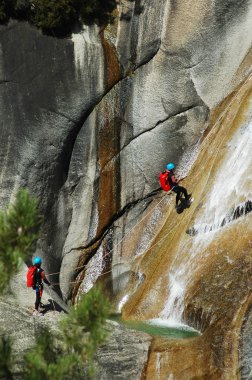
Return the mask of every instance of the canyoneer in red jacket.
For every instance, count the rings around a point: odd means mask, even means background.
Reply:
[[[160,174],[159,178],[161,187],[165,191],[170,191],[170,190],[176,193],[176,209],[179,205],[179,203],[182,199],[182,195],[184,196],[185,200],[189,202],[190,200],[190,196],[185,188],[179,185],[178,186],[179,181],[175,176],[174,172],[175,166],[173,163],[169,163],[166,167],[166,171],[161,173]]]
[[[40,257],[35,257],[33,263],[35,267],[34,278],[33,288],[36,292],[35,309],[33,315],[42,315],[39,311],[39,307],[41,304],[41,300],[43,292],[43,282],[47,284],[49,286],[51,286],[50,282],[46,279],[45,273],[43,269],[41,268],[42,260]]]

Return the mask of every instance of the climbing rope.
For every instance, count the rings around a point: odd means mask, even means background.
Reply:
[[[134,229],[151,213],[166,199],[169,194],[170,194],[171,190],[164,195],[160,201],[156,204],[154,208],[149,211],[136,225],[128,231],[116,245],[103,256],[103,260],[113,252]],[[241,88],[230,102],[228,106],[225,109],[219,116],[212,128],[212,131],[220,123],[225,115],[226,115],[230,108],[237,99],[240,93],[242,88],[252,77],[252,72],[244,82]],[[171,230],[159,240],[145,251],[145,253],[152,249],[166,238],[172,231],[175,227]],[[88,264],[76,267],[71,270],[63,272],[68,273],[73,272],[77,270],[82,270],[86,268]],[[219,144],[217,149],[217,153],[218,153],[227,134],[226,132],[223,138]],[[214,159],[205,182],[206,183],[208,182],[210,175],[212,169],[214,164]],[[211,132],[204,140],[203,143],[205,145],[211,137]],[[113,269],[110,270],[102,273],[98,276],[100,277],[112,272]],[[71,284],[75,284],[83,281],[82,280],[79,280],[71,282],[66,281],[66,283]],[[54,275],[60,274],[60,272],[55,272],[47,274],[48,277]],[[65,282],[63,280],[59,283],[54,283],[51,285],[59,285]],[[230,130],[227,128],[227,132]],[[217,155],[215,153],[215,158]]]
[[[157,203],[153,209],[152,209],[138,222],[122,237],[116,245],[103,256],[103,259],[110,255],[118,246],[122,244],[123,240],[144,220],[146,219],[148,215],[154,211],[166,198],[171,192],[171,189],[168,193],[163,196],[161,200]],[[86,268],[88,264],[84,265],[83,265],[76,267],[73,269],[64,272],[65,274],[68,273],[73,272],[80,269],[85,269],[85,266]],[[55,273],[51,273],[47,274],[47,277],[59,274],[62,272],[53,272]]]
[[[179,225],[177,224],[171,229],[171,230],[155,243],[145,250],[145,253],[149,251],[166,239],[168,235],[170,235],[173,230]],[[62,281],[59,283],[54,283],[51,285],[59,285],[64,283],[71,284],[75,284],[80,283],[84,280],[77,280],[75,281],[70,282],[68,281]],[[100,274],[99,277],[101,277],[112,272],[114,270],[112,269],[109,270]],[[113,251],[113,249],[109,251],[103,258],[109,254]],[[88,264],[87,265],[75,268],[74,270],[78,268],[85,268]],[[148,214],[156,208],[161,202],[160,202],[154,207],[155,208],[148,213]],[[162,198],[164,199],[171,191],[170,191]],[[142,218],[138,224],[144,219],[147,215],[143,218]],[[179,224],[182,222],[180,220]],[[123,240],[122,238],[121,242]],[[119,242],[118,244],[120,244]]]
[[[170,235],[173,230],[182,222],[180,220],[179,224],[174,225],[174,226],[171,230],[155,243],[147,249],[146,248],[145,253],[149,251],[166,239],[168,235]],[[62,281],[59,283],[54,283],[51,285],[59,285],[65,283],[71,284],[75,284],[80,282],[80,283],[84,280],[78,280],[70,282],[68,281]],[[99,277],[101,277],[112,272],[114,270],[112,269],[109,270],[100,274]]]

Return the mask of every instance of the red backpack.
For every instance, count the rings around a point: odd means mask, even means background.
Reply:
[[[168,180],[168,176],[169,172],[167,171],[160,173],[159,176],[159,181],[161,186],[164,191],[168,191],[172,189],[171,188]]]
[[[28,268],[27,277],[27,283],[26,281],[27,287],[33,287],[34,283],[34,277],[36,269],[36,266],[31,266]]]

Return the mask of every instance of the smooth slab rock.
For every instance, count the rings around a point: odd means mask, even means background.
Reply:
[[[122,80],[105,96],[86,120],[76,140],[69,169],[69,174],[66,186],[71,188],[75,183],[72,198],[72,215],[67,238],[65,242],[63,266],[67,268],[71,260],[71,246],[74,238],[74,263],[78,264],[78,254],[84,257],[89,246],[111,228],[115,217],[120,217],[120,212],[126,207],[141,199],[159,186],[157,173],[161,171],[168,161],[174,161],[185,176],[188,172],[190,159],[207,125],[209,110],[234,88],[234,75],[251,47],[252,36],[248,31],[252,2],[248,0],[241,3],[239,8],[234,2],[226,0],[215,4],[195,1],[185,4],[179,1],[155,2],[145,2],[137,15],[135,2],[125,1],[120,5],[121,18],[118,24],[116,47],[120,62],[129,76]],[[158,21],[161,14],[163,18],[162,25],[158,22],[157,41],[153,40],[153,21],[152,12],[154,12]],[[146,46],[153,46],[152,55],[147,52]],[[139,30],[145,30],[142,40],[138,34]],[[238,43],[244,33],[244,45]],[[150,57],[138,62],[139,56]],[[134,31],[134,38],[128,35]],[[80,156],[84,158],[81,164]],[[66,277],[63,269],[62,276]]]
[[[86,27],[79,42],[74,35],[72,39],[59,39],[42,35],[41,32],[27,24],[13,21],[7,26],[0,26],[0,83],[1,136],[0,152],[1,156],[0,199],[0,204],[2,208],[10,201],[18,188],[23,187],[28,187],[32,193],[38,197],[40,202],[40,211],[45,215],[43,232],[36,252],[46,258],[45,264],[51,272],[59,272],[61,263],[62,249],[71,215],[68,197],[72,189],[68,189],[68,194],[59,195],[59,191],[67,179],[72,146],[86,116],[99,100],[106,89],[103,48],[99,34],[99,29],[95,27]],[[92,72],[89,72],[89,63],[92,58]]]
[[[96,377],[97,380],[140,380],[148,358],[148,353],[151,341],[151,337],[144,333],[128,330],[115,322],[108,322],[108,327],[110,331],[110,335],[105,345],[98,350],[96,359],[98,370]]]
[[[123,68],[126,72],[131,70],[151,60],[158,50],[160,46],[163,30],[163,26],[166,21],[166,13],[169,1],[165,0],[146,0],[143,2],[139,1],[121,0],[119,7],[119,14],[120,20],[117,34],[116,47],[121,64]]]
[[[13,342],[13,351],[12,364],[15,380],[22,380],[23,376],[19,373],[23,366],[23,362],[22,357],[26,350],[32,347],[35,343],[35,335],[39,332],[41,327],[46,327],[53,331],[57,331],[57,323],[63,314],[52,310],[43,316],[32,316],[32,308],[25,307],[14,300],[13,299],[0,297],[0,335],[5,334],[11,338]]]
[[[172,206],[166,213],[163,224],[151,250],[145,252],[139,260],[135,260],[135,266],[146,278],[139,288],[135,289],[134,281],[127,290],[128,297],[122,309],[122,314],[125,319],[152,319],[159,318],[186,323],[203,333],[198,339],[185,342],[186,351],[178,347],[171,354],[166,344],[153,347],[148,364],[146,379],[168,379],[171,374],[174,380],[202,379],[251,379],[251,299],[252,277],[252,214],[249,206],[251,199],[252,160],[250,155],[252,140],[251,128],[252,110],[251,103],[252,75],[212,114],[212,127],[202,144],[201,149],[188,177],[183,183],[193,193],[194,201],[189,209],[179,216]],[[190,236],[185,232],[195,225],[199,226],[198,234]],[[232,175],[235,166],[242,168],[237,178]],[[159,355],[159,365],[159,374],[156,364]],[[231,187],[229,181],[233,178]]]
[[[95,379],[104,380],[121,380],[125,379],[139,380],[143,371],[148,358],[148,352],[151,340],[150,336],[146,334],[128,330],[116,323],[108,321],[106,327],[109,333],[106,343],[98,350],[95,362],[97,369]],[[47,326],[52,332],[57,331],[57,324],[64,314],[53,311],[47,312],[44,316],[38,317],[33,317],[30,310],[11,300],[0,297],[0,334],[4,333],[10,335],[14,343],[13,361],[14,365],[15,380],[21,380],[20,373],[20,368],[22,368],[22,354],[35,343],[35,336],[39,331],[40,327]]]
[[[244,318],[244,322],[242,328],[242,332],[240,338],[239,357],[239,361],[241,380],[248,380],[252,378],[252,343],[251,345],[252,339],[252,319],[251,304]]]
[[[59,294],[66,300],[71,298],[72,285],[78,273],[74,269],[94,255],[116,219],[121,218],[126,209],[132,207],[151,192],[159,187],[158,174],[170,159],[186,175],[190,167],[187,159],[194,150],[207,125],[209,111],[234,89],[238,82],[245,78],[240,68],[249,52],[252,40],[251,29],[252,0],[221,0],[216,3],[194,0],[186,3],[179,0],[157,0],[135,1],[123,0],[115,13],[115,23],[102,30],[95,26],[84,26],[82,31],[64,39],[49,37],[25,23],[11,21],[8,25],[0,27],[0,111],[1,115],[0,172],[0,205],[3,209],[12,200],[17,189],[26,186],[39,198],[41,212],[45,216],[43,228],[36,252],[45,259],[45,268],[50,273],[56,273],[52,280],[59,285]],[[239,80],[235,76],[239,70]],[[104,254],[108,251],[104,244]]]

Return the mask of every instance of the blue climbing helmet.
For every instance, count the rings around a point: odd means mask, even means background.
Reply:
[[[168,170],[171,170],[175,168],[175,165],[172,163],[168,163],[166,167]]]
[[[34,261],[33,262],[34,265],[41,265],[42,261],[43,260],[39,257],[35,257]]]

